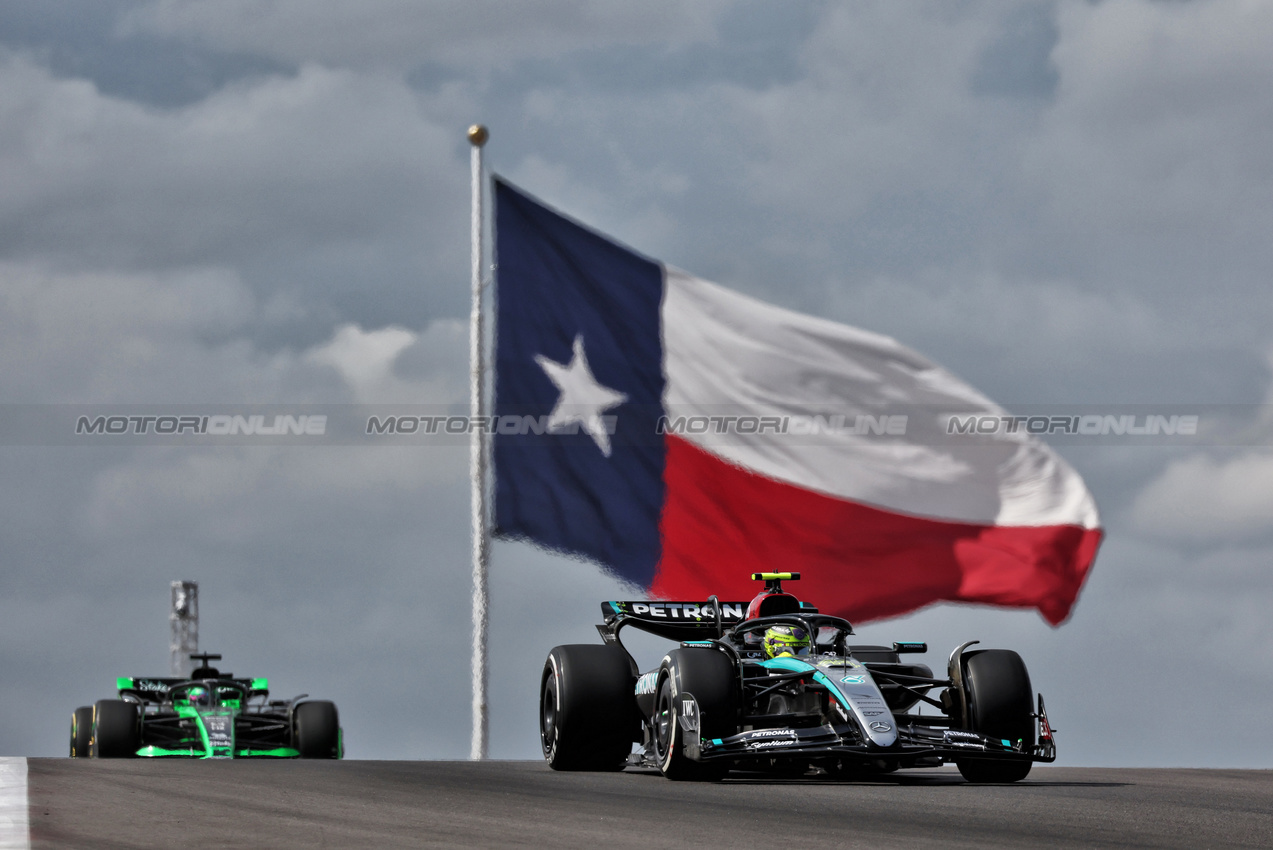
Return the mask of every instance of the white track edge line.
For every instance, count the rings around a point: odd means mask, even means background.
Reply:
[[[31,850],[28,804],[27,759],[22,757],[0,757],[0,850]]]

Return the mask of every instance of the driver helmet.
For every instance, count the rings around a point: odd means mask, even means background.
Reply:
[[[211,693],[207,688],[201,687],[193,687],[187,693],[187,697],[191,705],[198,706],[207,706],[211,705]]]
[[[783,656],[800,656],[809,654],[810,643],[809,636],[803,628],[789,625],[774,625],[766,630],[763,640],[763,647],[767,658],[777,658]]]

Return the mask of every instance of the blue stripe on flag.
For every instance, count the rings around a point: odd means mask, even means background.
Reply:
[[[495,411],[502,425],[494,440],[495,533],[594,560],[641,587],[650,584],[661,553],[659,522],[663,504],[664,447],[656,433],[664,386],[660,324],[663,277],[661,266],[561,216],[498,178],[495,182],[497,301]],[[581,348],[596,384],[621,401],[600,412],[616,418],[614,435],[594,435],[578,422],[564,423],[578,433],[539,434],[507,417],[529,417],[538,425],[553,414],[563,393],[549,375],[575,366]]]

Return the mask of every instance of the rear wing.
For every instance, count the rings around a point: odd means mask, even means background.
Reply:
[[[749,603],[733,601],[723,602],[713,597],[705,602],[652,600],[628,601],[608,601],[600,604],[605,624],[596,626],[604,641],[608,643],[617,641],[619,631],[626,626],[633,626],[645,632],[676,641],[700,640],[720,637],[733,626],[745,620]],[[807,603],[801,603],[803,613],[816,614],[818,610]]]
[[[167,702],[170,688],[176,685],[192,681],[187,678],[161,677],[117,677],[116,686],[122,696],[131,695],[145,702]],[[259,694],[268,694],[268,680],[264,678],[230,678],[220,677],[225,681],[230,681],[243,687],[249,696],[255,696]]]
[[[616,641],[619,631],[626,626],[633,626],[643,631],[675,641],[707,639],[719,636],[718,628],[726,629],[744,620],[748,602],[721,602],[714,599],[704,602],[650,600],[601,602],[601,609],[605,624],[596,626],[607,643]]]

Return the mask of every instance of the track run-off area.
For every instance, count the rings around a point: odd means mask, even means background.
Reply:
[[[0,846],[125,848],[220,847],[660,847],[1025,847],[1268,847],[1273,844],[1273,771],[1036,767],[1026,781],[1006,786],[968,784],[952,769],[902,772],[866,780],[786,779],[741,776],[710,784],[669,782],[656,772],[630,769],[621,773],[557,773],[540,762],[71,760],[26,759],[27,823],[22,823],[12,782],[0,829]],[[17,776],[22,759],[6,759],[10,779]]]

